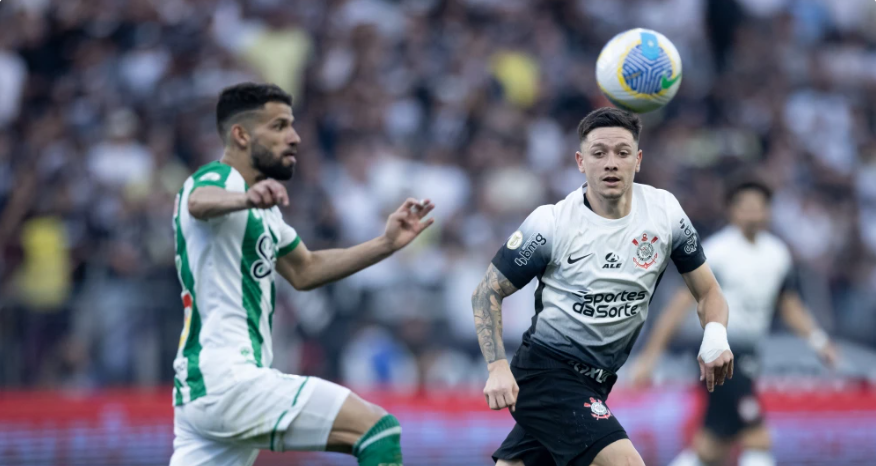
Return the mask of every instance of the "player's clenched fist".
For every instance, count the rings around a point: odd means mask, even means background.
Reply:
[[[276,205],[284,206],[288,206],[289,200],[286,189],[282,184],[275,180],[271,179],[265,179],[253,185],[246,193],[248,206],[263,209],[270,208]]]
[[[497,410],[503,409],[507,407],[514,411],[517,397],[519,389],[506,359],[500,359],[489,364],[489,377],[484,390],[485,396],[490,409]]]

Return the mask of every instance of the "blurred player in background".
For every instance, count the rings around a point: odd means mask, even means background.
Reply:
[[[744,449],[738,462],[742,466],[768,466],[776,464],[770,452],[770,438],[754,388],[754,378],[758,371],[757,346],[767,335],[777,302],[783,320],[795,332],[805,338],[828,365],[835,366],[838,354],[823,330],[819,329],[805,308],[799,295],[790,251],[780,239],[766,230],[770,213],[771,190],[763,183],[752,177],[734,182],[727,196],[730,224],[707,240],[704,245],[717,279],[727,298],[731,314],[728,334],[737,362],[736,376],[720,391],[709,394],[704,424],[693,440],[692,450],[686,450],[673,462],[672,466],[688,466],[719,463],[725,459],[734,443],[738,441]],[[693,298],[687,290],[680,289],[656,324],[652,336],[633,368],[632,375],[634,384],[642,386],[649,382],[652,370],[673,335],[694,303]]]
[[[352,453],[363,466],[402,465],[398,419],[337,385],[317,378],[285,374],[270,368],[273,355],[271,333],[275,298],[274,271],[300,290],[309,290],[347,276],[384,259],[413,240],[434,221],[422,219],[434,208],[428,201],[419,203],[410,198],[388,219],[384,236],[347,249],[309,251],[291,226],[285,224],[278,206],[289,205],[288,194],[280,182],[292,178],[300,139],[293,126],[291,97],[275,85],[242,84],[223,90],[217,106],[217,126],[226,148],[221,160],[203,166],[186,181],[177,198],[174,217],[176,259],[185,310],[185,322],[174,367],[175,436],[172,466],[219,465],[252,465],[260,450],[326,450]]]
[[[726,336],[727,304],[705,258],[695,231],[675,197],[669,192],[633,182],[641,166],[642,152],[637,145],[642,126],[638,116],[618,109],[602,108],[587,115],[578,126],[580,149],[575,155],[579,170],[586,175],[586,183],[557,204],[541,206],[533,212],[494,257],[483,280],[473,294],[472,303],[480,346],[490,371],[484,393],[491,410],[509,407],[517,424],[493,456],[499,465],[643,465],[642,459],[606,403],[618,369],[624,364],[647,316],[649,302],[671,258],[699,303],[698,309],[705,331],[699,358],[700,369],[710,391],[732,374],[733,358]],[[537,277],[539,282],[535,296],[535,315],[511,364],[507,361],[502,338],[501,301]]]

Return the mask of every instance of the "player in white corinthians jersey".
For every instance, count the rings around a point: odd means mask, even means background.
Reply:
[[[270,368],[273,355],[271,333],[275,294],[275,271],[299,290],[311,289],[342,278],[382,260],[409,243],[433,221],[421,221],[434,207],[427,201],[419,203],[410,198],[389,217],[384,236],[348,249],[309,251],[293,229],[284,222],[278,206],[288,205],[288,193],[278,181],[292,178],[300,139],[294,128],[290,96],[276,86],[245,83],[223,90],[217,106],[217,126],[226,148],[221,160],[204,166],[187,179],[176,200],[174,219],[177,264],[186,318],[174,367],[175,440],[171,466],[246,466],[254,463],[259,450],[326,450],[352,453],[363,466],[401,465],[400,427],[396,418],[340,386],[314,377],[287,375]]]
[[[725,293],[731,310],[729,340],[733,345],[737,363],[737,376],[719,392],[710,394],[703,427],[695,436],[691,450],[686,450],[673,462],[672,466],[691,466],[720,463],[727,457],[734,443],[738,441],[743,449],[739,462],[740,466],[770,466],[776,464],[770,453],[770,435],[764,424],[754,387],[757,370],[756,346],[768,333],[775,308],[779,305],[780,315],[787,325],[797,333],[806,338],[827,364],[834,365],[838,357],[835,348],[806,311],[799,296],[790,252],[781,240],[765,230],[770,215],[769,202],[772,193],[765,184],[753,178],[734,182],[727,196],[730,224],[707,240],[704,245],[715,274]],[[692,305],[690,293],[683,289],[678,292],[656,324],[652,335],[632,371],[634,384],[643,385],[649,381],[652,369]]]
[[[509,407],[517,423],[493,457],[500,465],[533,466],[643,465],[643,461],[605,401],[623,365],[648,314],[649,303],[669,260],[673,260],[699,304],[699,313],[705,332],[698,360],[709,391],[732,375],[733,357],[726,339],[727,303],[706,262],[696,233],[675,197],[668,192],[633,182],[643,160],[638,144],[641,122],[637,116],[617,109],[602,108],[586,116],[579,125],[580,149],[575,155],[579,170],[586,175],[586,183],[555,205],[542,206],[535,210],[497,253],[472,298],[477,333],[490,373],[484,392],[491,410]],[[524,286],[533,278],[538,278],[533,321],[510,366],[506,358],[501,335],[501,306],[503,298]]]

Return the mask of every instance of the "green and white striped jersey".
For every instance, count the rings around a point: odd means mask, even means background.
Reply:
[[[204,221],[195,219],[188,212],[188,199],[195,187],[216,186],[230,191],[245,192],[248,188],[240,173],[229,165],[215,161],[202,167],[186,181],[175,201],[173,224],[175,234],[176,266],[181,286],[185,319],[174,367],[174,405],[181,405],[210,393],[220,393],[234,382],[233,367],[243,364],[269,367],[273,358],[271,331],[275,300],[274,272],[276,260],[295,249],[300,241],[296,231],[285,223],[278,208],[243,210]]]

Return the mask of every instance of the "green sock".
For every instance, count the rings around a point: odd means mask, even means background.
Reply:
[[[358,460],[359,466],[402,466],[402,458],[400,442],[401,428],[399,421],[393,416],[388,414],[383,417],[362,436],[353,447],[353,454]]]

